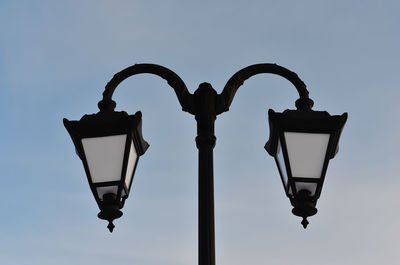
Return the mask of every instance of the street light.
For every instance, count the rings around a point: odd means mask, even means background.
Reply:
[[[138,112],[134,115],[129,115],[124,112],[101,112],[97,114],[86,115],[79,121],[69,121],[64,118],[64,124],[70,134],[75,145],[77,154],[82,160],[87,176],[89,184],[98,205],[101,211],[98,215],[99,218],[110,221],[108,227],[111,233],[114,227],[112,221],[122,216],[122,212],[120,210],[123,206],[125,201],[128,196],[139,157],[145,152],[149,145],[143,140],[141,130],[141,113]]]
[[[277,165],[286,194],[289,198],[293,207],[292,214],[303,217],[302,224],[305,229],[308,224],[307,217],[317,213],[316,204],[320,195],[329,160],[334,157],[338,149],[338,141],[342,130],[347,118],[347,112],[340,116],[332,116],[325,112],[308,110],[302,111],[287,110],[282,113],[277,113],[270,109],[269,112],[270,134],[270,138],[265,146],[265,148],[270,155],[274,157]]]
[[[305,229],[308,223],[306,218],[317,213],[316,202],[320,195],[329,160],[336,154],[339,137],[347,118],[347,112],[340,116],[331,116],[326,112],[312,111],[313,102],[308,96],[308,92],[304,83],[294,72],[275,64],[257,64],[246,67],[234,74],[228,81],[220,95],[209,84],[203,82],[192,95],[180,77],[166,67],[153,64],[136,64],[125,69],[115,75],[106,86],[102,99],[98,104],[100,112],[96,114],[86,115],[79,121],[69,121],[64,118],[64,124],[71,136],[77,152],[83,163],[91,189],[100,209],[98,217],[109,221],[108,227],[111,233],[114,227],[112,221],[122,215],[121,210],[128,195],[139,156],[143,155],[148,147],[141,134],[141,112],[131,116],[123,112],[114,112],[116,104],[112,99],[113,93],[118,85],[127,78],[137,74],[148,73],[157,75],[168,81],[169,85],[174,89],[183,111],[193,114],[197,122],[197,130],[196,145],[199,150],[199,190],[198,194],[199,228],[199,265],[215,265],[214,210],[213,160],[213,149],[215,145],[214,124],[216,116],[228,110],[236,92],[243,82],[252,76],[263,73],[276,74],[289,80],[296,88],[300,97],[296,102],[297,110],[287,110],[281,114],[269,110],[270,138],[265,147],[269,154],[275,158],[286,193],[294,207],[292,213],[303,218],[302,223]]]

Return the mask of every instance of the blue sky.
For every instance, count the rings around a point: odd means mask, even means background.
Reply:
[[[398,197],[399,177],[399,84],[400,38],[398,33],[400,4],[396,1],[237,1],[4,1],[0,2],[0,118],[2,125],[0,144],[1,190],[3,198],[0,203],[0,263],[24,265],[71,264],[105,264],[176,265],[197,263],[197,151],[194,140],[196,127],[195,118],[182,111],[172,89],[160,78],[148,75],[135,76],[121,84],[114,95],[118,109],[132,113],[142,110],[144,136],[151,146],[139,162],[130,196],[112,234],[107,231],[105,222],[97,218],[98,209],[90,192],[81,162],[75,154],[73,145],[62,123],[62,118],[77,119],[88,113],[95,113],[105,85],[115,73],[135,63],[156,63],[170,68],[183,79],[192,93],[201,82],[210,82],[219,93],[230,76],[243,67],[256,63],[276,63],[295,71],[306,83],[316,110],[326,110],[332,114],[350,113],[342,135],[339,153],[330,163],[316,216],[309,218],[310,224],[306,231],[301,227],[299,218],[292,215],[289,200],[285,197],[274,161],[263,148],[268,136],[267,109],[281,111],[293,107],[298,95],[290,83],[277,76],[261,75],[248,80],[239,90],[229,112],[219,115],[216,122],[215,178],[216,252],[217,264],[295,264],[393,265],[399,263],[400,205]]]

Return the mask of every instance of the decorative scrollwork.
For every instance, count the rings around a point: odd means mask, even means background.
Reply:
[[[112,99],[112,96],[116,88],[121,82],[130,77],[137,74],[144,74],[142,73],[154,74],[166,80],[168,83],[174,90],[182,107],[182,110],[193,114],[193,96],[188,90],[185,84],[181,78],[175,73],[169,69],[165,67],[159,65],[153,64],[135,64],[115,74],[111,80],[107,84],[103,93],[103,99],[99,103],[99,107],[101,111],[115,108],[115,103]]]
[[[264,64],[255,64],[244,68],[235,73],[228,81],[225,86],[221,94],[218,95],[217,114],[219,114],[228,111],[236,92],[241,85],[249,78],[255,75],[263,73],[269,73],[278,75],[284,77],[294,85],[299,93],[300,99],[296,102],[296,106],[300,109],[311,109],[313,102],[308,96],[309,93],[303,81],[299,78],[297,74],[283,67],[276,64],[262,63]]]

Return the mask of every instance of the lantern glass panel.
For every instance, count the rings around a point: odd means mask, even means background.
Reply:
[[[310,191],[310,195],[313,196],[315,195],[317,187],[317,183],[303,182],[295,182],[295,184],[297,192],[301,191],[302,190],[306,190]]]
[[[277,162],[280,172],[281,170],[282,177],[284,184],[285,188],[286,188],[288,180],[287,172],[286,170],[283,153],[280,140],[278,140],[277,150],[276,155]]]
[[[119,135],[99,137],[89,138],[83,138],[82,143],[90,173],[92,182],[96,183],[114,181],[119,181],[121,178],[122,168],[124,155],[126,140],[127,135]]]
[[[326,157],[327,149],[330,137],[330,134],[326,133],[311,133],[289,132],[284,132],[284,133],[291,171],[293,177],[304,178],[320,178],[322,173],[324,162]]]
[[[129,155],[127,169],[125,181],[125,186],[126,184],[127,189],[129,189],[130,185],[133,175],[133,171],[134,171],[138,156],[134,145],[133,142],[134,141],[131,141]]]

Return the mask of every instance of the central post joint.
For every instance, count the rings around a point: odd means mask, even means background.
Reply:
[[[214,148],[216,143],[216,137],[214,136],[198,135],[200,136],[197,136],[195,140],[196,140],[196,145],[199,150],[201,147],[208,146],[212,148]]]
[[[216,103],[217,93],[209,83],[201,83],[198,88],[194,93],[194,102],[195,118],[197,122],[197,129],[198,141],[196,138],[196,142],[210,142],[214,142],[212,145],[215,145],[214,124],[216,117]]]

